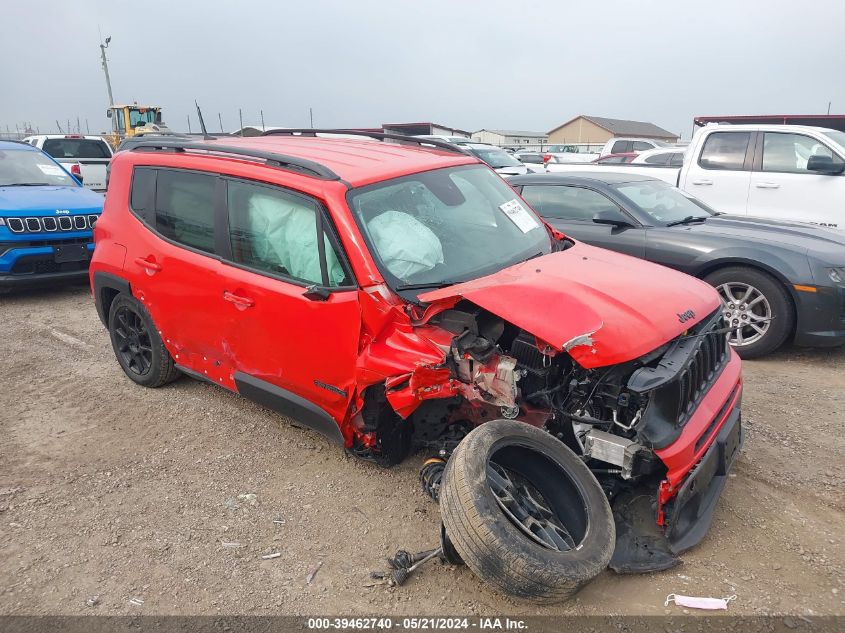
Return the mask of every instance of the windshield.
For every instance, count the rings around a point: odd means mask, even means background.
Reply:
[[[709,217],[715,213],[699,201],[683,193],[676,188],[664,182],[655,180],[622,183],[614,188],[617,192],[656,221],[667,224],[690,218],[704,218]]]
[[[130,126],[133,127],[142,126],[148,123],[156,123],[156,112],[152,109],[130,109],[129,112]]]
[[[421,289],[447,285],[489,274],[534,256],[551,252],[551,239],[544,226],[508,185],[486,166],[473,165],[424,172],[371,185],[349,193],[350,207],[386,280],[397,290]]]
[[[845,149],[845,132],[832,130],[825,130],[825,134],[842,148]]]
[[[0,186],[24,186],[45,185],[78,186],[74,180],[59,166],[40,151],[16,150],[0,151]]]
[[[495,148],[471,148],[470,151],[483,161],[495,169],[498,168],[519,166],[522,164],[514,156],[502,150]]]

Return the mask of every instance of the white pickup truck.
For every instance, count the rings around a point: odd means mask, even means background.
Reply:
[[[72,171],[76,177],[82,176],[81,180],[84,186],[95,191],[104,192],[107,186],[106,181],[107,169],[112,157],[112,149],[102,137],[74,134],[66,135],[37,135],[28,137],[22,140],[41,149],[51,156],[58,162],[63,164],[68,171]],[[79,164],[79,169],[72,168]]]
[[[817,127],[776,125],[707,125],[697,132],[685,153],[682,168],[645,164],[579,165],[548,163],[545,168],[550,172],[581,172],[592,171],[645,174],[674,184],[720,212],[776,219],[802,221],[833,228],[845,229],[845,132]]]

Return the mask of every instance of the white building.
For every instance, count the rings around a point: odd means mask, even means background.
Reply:
[[[539,146],[547,143],[548,139],[548,135],[544,133],[519,130],[494,130],[482,129],[472,133],[472,139],[477,142],[495,145],[502,147],[524,147]]]

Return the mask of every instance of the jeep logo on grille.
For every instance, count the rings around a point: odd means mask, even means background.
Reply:
[[[56,209],[55,212],[56,214],[63,215],[70,214],[70,212],[69,210],[61,209]]]
[[[684,311],[686,312],[676,314],[677,315],[680,323],[683,323],[695,317],[695,313],[691,310]]]

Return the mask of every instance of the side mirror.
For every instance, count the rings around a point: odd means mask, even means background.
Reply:
[[[836,175],[845,171],[845,162],[835,163],[831,156],[813,155],[808,160],[806,170],[831,175]]]
[[[112,116],[112,110],[108,108],[106,116],[109,118],[113,117]]]
[[[307,286],[303,296],[312,301],[327,301],[331,293],[329,288],[315,284],[313,285]]]
[[[613,209],[606,209],[596,213],[593,217],[593,223],[602,224],[620,228],[631,228],[634,226],[630,219],[621,212],[621,211]]]

